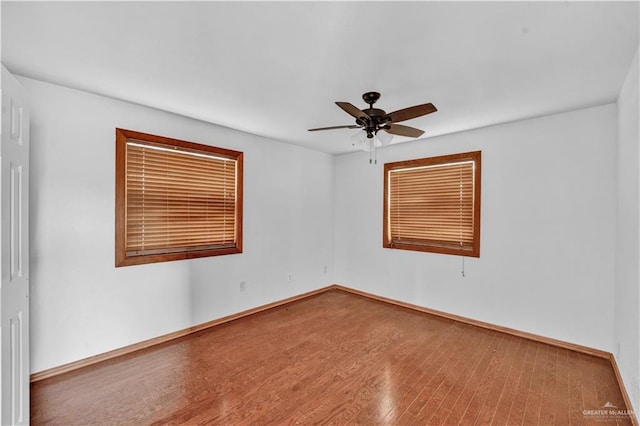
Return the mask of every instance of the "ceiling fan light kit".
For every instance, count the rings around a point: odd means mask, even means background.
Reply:
[[[368,92],[362,95],[364,102],[368,104],[369,108],[361,110],[348,102],[336,102],[336,105],[355,118],[355,125],[334,126],[310,129],[309,131],[344,129],[359,129],[365,131],[356,133],[352,138],[352,144],[356,147],[370,153],[370,163],[377,162],[375,151],[379,147],[388,145],[394,135],[418,138],[425,132],[419,129],[395,123],[426,115],[437,111],[436,107],[430,103],[413,106],[392,112],[387,114],[384,110],[372,107],[380,97],[380,92]]]

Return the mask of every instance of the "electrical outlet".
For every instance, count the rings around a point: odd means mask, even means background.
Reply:
[[[239,286],[240,290],[240,292],[245,292],[246,290],[246,281],[241,281]]]

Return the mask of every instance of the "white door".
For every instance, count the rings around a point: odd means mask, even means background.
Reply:
[[[1,85],[2,107],[1,146],[0,155],[0,219],[1,252],[0,275],[0,325],[1,345],[0,350],[1,368],[0,372],[1,386],[0,424],[5,425],[29,424],[29,231],[29,113],[24,101],[23,91],[17,80],[2,65]]]

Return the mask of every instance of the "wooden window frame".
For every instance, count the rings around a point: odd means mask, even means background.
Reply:
[[[242,152],[159,136],[128,130],[116,128],[115,213],[115,263],[116,267],[213,256],[242,253],[243,186],[243,156]],[[127,165],[126,161],[127,149],[127,141],[131,139],[194,151],[198,151],[226,158],[234,159],[236,163],[235,245],[231,247],[198,249],[171,253],[128,255],[126,250],[127,244],[127,200]]]
[[[398,249],[475,257],[480,257],[480,211],[481,189],[481,151],[470,152],[388,163],[384,164],[384,190],[383,213],[383,248]],[[467,161],[474,161],[473,182],[474,187],[473,194],[473,241],[470,249],[454,248],[450,247],[450,243],[446,244],[436,241],[422,240],[420,244],[413,244],[404,242],[392,241],[390,225],[390,198],[389,179],[390,171],[394,170],[407,169],[418,167],[444,165]]]

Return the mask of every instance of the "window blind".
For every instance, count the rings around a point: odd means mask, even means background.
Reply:
[[[214,155],[210,153],[178,147],[174,147],[128,138],[126,146],[126,239],[125,250],[127,256],[174,253],[202,250],[235,247],[237,234],[236,212],[237,200],[237,159]]]
[[[445,161],[447,156],[390,164],[386,165],[385,190],[386,197],[385,204],[385,247],[449,253],[459,253],[472,256],[479,256],[479,198],[477,177],[479,177],[479,151],[476,158],[462,155],[453,155],[451,161]]]

